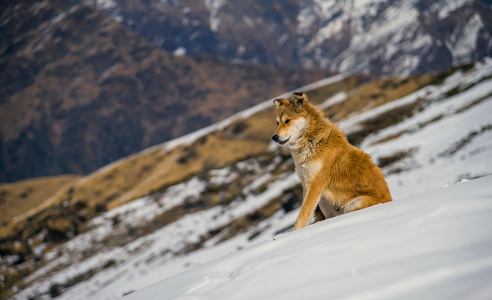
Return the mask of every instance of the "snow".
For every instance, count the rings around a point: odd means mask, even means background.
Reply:
[[[208,173],[213,176],[208,181],[212,184],[219,185],[228,184],[234,180],[236,177],[237,179],[237,174],[233,172],[230,171],[232,170],[228,167],[225,168],[212,170]]]
[[[459,8],[464,6],[468,1],[466,0],[442,0],[432,4],[430,8],[432,11],[436,11],[438,14],[440,19],[443,19],[447,17],[451,12],[455,11]]]
[[[178,56],[182,56],[186,55],[187,51],[186,48],[183,47],[179,47],[177,48],[173,51],[173,55]]]
[[[338,93],[326,100],[320,105],[318,107],[323,110],[335,104],[340,103],[347,99],[348,95],[344,92],[340,92]]]
[[[478,14],[474,14],[463,27],[462,32],[458,32],[458,27],[450,38],[456,40],[456,43],[450,47],[453,56],[453,60],[454,64],[458,64],[466,62],[472,56],[474,51],[477,47],[477,41],[479,37],[479,32],[483,29],[484,25],[479,15]]]
[[[370,69],[370,62],[380,60],[387,61],[396,60],[397,63],[391,63],[392,69],[383,71],[392,74],[397,74],[401,76],[409,74],[417,67],[421,56],[414,53],[426,53],[425,49],[430,47],[432,43],[432,38],[424,32],[416,32],[422,28],[416,26],[419,13],[415,7],[414,1],[403,1],[387,7],[378,19],[371,24],[369,28],[365,28],[357,22],[353,22],[352,31],[353,36],[350,44],[341,56],[335,58],[335,62],[340,70],[345,71],[352,70],[362,71]],[[352,19],[361,20],[365,14],[365,10],[359,9],[354,12],[351,16]],[[376,50],[369,54],[366,52],[370,46]],[[357,57],[363,57],[367,57],[362,61]],[[381,6],[381,3],[373,3],[377,6]],[[386,47],[380,47],[383,43]]]
[[[221,21],[221,20],[218,16],[218,14],[224,4],[224,0],[205,0],[204,3],[210,13],[209,21],[211,30],[215,32],[218,30],[218,26],[220,25]]]
[[[458,87],[464,89],[468,88],[471,84],[475,83],[492,73],[492,59],[488,58],[476,69],[464,76],[463,72],[458,72],[447,78],[443,84],[436,86],[430,85],[397,100],[364,112],[354,117],[344,120],[340,123],[340,127],[347,133],[353,132],[361,128],[360,124],[364,121],[375,117],[393,109],[413,103],[421,99],[437,100],[443,97],[442,95],[451,90]],[[486,80],[485,82],[479,83],[479,87],[472,88],[471,91],[466,91],[457,95],[457,102],[454,98],[450,98],[445,102],[460,106],[469,104],[478,98],[486,96],[492,92],[492,85],[490,80]],[[439,114],[442,112],[449,114],[449,107],[443,107],[438,103],[438,108],[430,112],[426,109],[425,114]],[[418,121],[423,122],[424,117],[428,119],[428,115],[417,114]],[[396,127],[391,127],[391,130],[399,129]]]
[[[445,0],[433,1],[423,8],[421,2],[415,0],[405,1],[392,1],[390,6],[386,1],[375,0],[349,1],[315,0],[309,3],[303,3],[297,17],[297,33],[303,46],[299,52],[304,64],[309,67],[316,66],[335,68],[340,71],[355,72],[379,72],[401,76],[413,73],[426,63],[434,61],[433,54],[444,41],[452,56],[454,66],[474,60],[473,54],[477,51],[477,40],[483,32],[484,25],[478,13],[456,25],[453,32],[436,34],[426,22],[442,24],[454,23],[453,18],[467,18],[465,8],[470,4],[470,0]],[[332,49],[331,45],[341,40],[348,45],[338,51]]]
[[[492,176],[475,180],[377,206],[317,223],[299,231],[282,235],[184,272],[126,296],[124,300],[143,299],[293,299],[326,297],[337,299],[458,299],[462,298],[485,299],[492,294],[492,236],[489,231],[492,226]]]
[[[103,9],[108,9],[115,8],[116,6],[116,2],[113,0],[96,0],[96,4],[98,8],[99,7]]]

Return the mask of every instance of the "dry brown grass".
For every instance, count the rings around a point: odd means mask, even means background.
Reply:
[[[360,112],[361,110],[376,107],[403,97],[428,84],[432,81],[433,77],[424,75],[425,76],[414,76],[406,78],[392,78],[378,79],[367,84],[355,91],[344,101],[333,105],[327,108],[325,112],[334,122],[346,117],[350,114],[356,112]]]
[[[0,223],[1,223],[27,212],[27,211],[40,205],[60,190],[65,189],[82,177],[78,175],[63,175],[61,176],[47,177],[31,179],[7,184],[0,184]]]

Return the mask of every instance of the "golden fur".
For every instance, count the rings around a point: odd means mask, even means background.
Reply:
[[[278,127],[272,139],[280,144],[289,147],[296,166],[296,172],[303,186],[303,202],[293,230],[302,228],[310,224],[312,215],[318,221],[340,214],[357,210],[380,203],[392,201],[388,187],[380,168],[376,166],[368,154],[350,144],[342,130],[325,118],[322,112],[308,102],[306,94],[302,93],[295,93],[288,99],[276,99],[274,102],[278,108]]]

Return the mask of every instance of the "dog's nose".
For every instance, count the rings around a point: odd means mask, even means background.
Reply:
[[[275,134],[272,138],[273,141],[278,142],[279,142],[279,135]]]

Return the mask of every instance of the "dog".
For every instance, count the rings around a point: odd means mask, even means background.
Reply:
[[[272,138],[274,142],[289,148],[295,164],[295,169],[303,187],[303,202],[293,230],[297,230],[311,224],[312,219],[316,222],[342,214],[358,210],[377,204],[392,201],[389,189],[381,170],[372,160],[370,155],[357,148],[349,143],[344,132],[323,115],[321,111],[309,102],[306,93],[299,92],[294,94],[288,99],[275,99],[274,103],[278,109],[277,123],[278,127]]]

